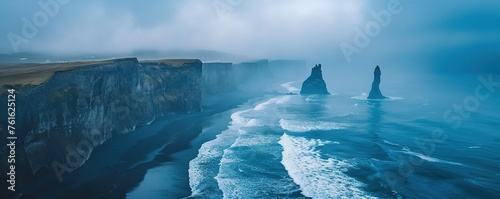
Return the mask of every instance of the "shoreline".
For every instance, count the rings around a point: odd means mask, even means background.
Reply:
[[[189,198],[191,195],[191,189],[189,183],[189,165],[190,161],[197,157],[200,147],[206,142],[215,139],[218,134],[225,130],[227,130],[230,123],[232,121],[231,116],[234,112],[249,108],[255,102],[266,96],[267,95],[252,98],[241,104],[233,108],[215,114],[202,119],[202,132],[198,134],[196,138],[191,140],[190,147],[184,150],[172,153],[171,158],[172,156],[173,161],[169,161],[147,171],[142,182],[127,194],[127,198]]]
[[[169,115],[159,118],[149,125],[139,127],[131,133],[115,135],[109,140],[94,150],[84,165],[72,172],[63,174],[63,181],[59,182],[52,170],[47,170],[36,175],[36,179],[29,184],[23,192],[22,198],[62,198],[123,198],[140,186],[149,170],[167,163],[173,163],[178,164],[179,152],[192,153],[195,149],[197,156],[198,148],[194,149],[190,143],[202,134],[204,123],[219,114],[239,108],[239,106],[257,98],[262,97],[271,93],[259,92],[250,93],[239,91],[230,93],[216,95],[206,98],[203,103],[204,108],[203,112]],[[187,175],[187,187],[190,195],[189,179]],[[187,174],[188,170],[182,171]]]

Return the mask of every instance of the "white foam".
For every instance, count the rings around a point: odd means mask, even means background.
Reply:
[[[288,95],[286,96],[284,96],[280,98],[276,101],[276,104],[284,104],[288,102],[292,99],[292,96]]]
[[[288,82],[280,85],[285,88],[290,92],[295,93],[301,92],[300,91],[300,89],[294,86],[291,85],[294,84],[298,81],[290,81],[292,82]]]
[[[463,166],[463,164],[455,162],[444,160],[443,160],[436,158],[432,157],[422,154],[410,151],[409,149],[405,148],[403,150],[406,154],[415,156],[420,158],[429,162],[441,163],[446,164],[456,165]]]
[[[368,94],[364,93],[363,93],[360,95],[351,97],[351,99],[361,100],[366,101],[391,101],[402,100],[405,98],[399,97],[387,97],[387,99],[368,99]]]
[[[338,117],[346,117],[356,114],[353,112],[349,113],[347,113],[336,116]]]
[[[471,149],[478,149],[482,147],[479,146],[471,146],[467,148]]]
[[[394,100],[392,101],[397,100],[402,100],[405,98],[401,97],[392,97],[390,96],[389,95],[388,100]]]
[[[189,176],[189,184],[192,192],[192,196],[205,196],[207,193],[214,197],[222,197],[222,195],[216,195],[213,190],[218,190],[219,188],[214,178],[218,173],[219,164],[226,149],[230,147],[237,139],[242,131],[240,127],[247,125],[252,120],[241,116],[250,110],[238,111],[231,115],[232,120],[229,129],[217,135],[215,139],[202,144],[199,150],[197,157],[190,161],[188,170]]]
[[[300,120],[296,120],[280,119],[279,123],[282,129],[286,130],[286,131],[299,133],[303,132],[316,131],[322,131],[335,130],[344,129],[349,125],[340,123],[325,121],[314,121]]]
[[[400,147],[400,145],[395,143],[389,142],[391,141],[383,140],[384,143],[394,146],[396,146]]]
[[[261,103],[256,106],[255,106],[254,110],[256,110],[257,111],[266,109],[269,105],[274,104],[281,98],[273,98],[271,99],[270,99],[265,102]]]
[[[251,120],[248,118],[242,117],[242,114],[246,113],[251,110],[243,110],[245,111],[240,111],[236,112],[231,115],[231,120],[232,118],[231,125],[233,127],[237,127],[244,126]]]
[[[260,120],[256,119],[250,119],[246,125],[244,126],[247,127],[252,127],[263,126],[263,124]]]
[[[229,130],[218,135],[215,140],[204,143],[199,150],[198,156],[189,163],[189,167],[188,171],[189,175],[189,184],[192,192],[192,196],[202,195],[210,193],[211,194],[215,194],[211,190],[217,190],[218,186],[213,178],[217,175],[218,165],[219,162],[217,160],[222,157],[224,148],[231,144],[236,138],[236,135],[232,134]],[[222,144],[226,142],[227,144]]]
[[[312,95],[308,95],[305,100],[309,102],[314,102],[324,100],[325,96],[325,95],[314,94]],[[335,94],[331,94],[329,95],[333,95]]]
[[[237,195],[243,197],[252,191],[243,191],[255,189],[241,185],[244,179],[239,179],[240,175],[248,175],[240,173],[240,168],[233,169],[233,165],[249,165],[241,163],[249,156],[241,156],[239,150],[243,147],[251,147],[252,151],[264,150],[279,156],[281,155],[279,150],[271,150],[267,148],[271,145],[272,137],[260,136],[253,136],[261,126],[265,126],[266,118],[264,117],[254,118],[255,114],[263,116],[262,111],[267,111],[267,107],[277,102],[282,97],[276,97],[259,104],[254,108],[236,112],[231,115],[232,120],[227,130],[218,135],[215,139],[203,144],[199,150],[198,156],[189,163],[189,181],[193,197],[208,197],[220,198]],[[275,134],[274,145],[280,146],[277,143],[279,136]],[[231,193],[235,190],[240,190],[239,194]],[[288,182],[294,184],[290,177]],[[247,130],[252,130],[252,132],[247,132]],[[236,181],[241,183],[234,184]],[[243,184],[252,184],[246,182]],[[259,168],[255,167],[254,171]],[[238,173],[230,173],[234,171]],[[282,184],[286,185],[286,181]],[[277,161],[276,164],[281,164]]]
[[[290,101],[292,97],[293,96],[287,95],[285,96],[275,97],[270,99],[255,106],[253,110],[257,111],[261,111],[266,109],[267,108],[271,105],[280,104],[284,104]]]
[[[271,198],[276,197],[276,194],[281,193],[286,195],[298,190],[299,188],[287,174],[286,170],[283,169],[279,160],[281,160],[281,147],[278,143],[280,135],[266,133],[259,128],[246,128],[248,132],[244,130],[240,131],[240,135],[232,145],[225,150],[220,163],[219,172],[215,178],[219,187],[223,194],[223,198]]]
[[[365,185],[344,173],[351,165],[346,161],[333,158],[323,159],[316,147],[331,143],[328,141],[324,141],[317,139],[308,139],[301,137],[295,137],[284,134],[279,142],[283,148],[282,157],[283,155],[282,163],[295,183],[300,186],[303,195],[314,198],[376,198],[361,190]]]
[[[277,135],[259,135],[257,136],[241,136],[231,145],[230,149],[243,146],[247,146],[260,147],[260,148],[255,150],[259,150],[262,148],[269,148],[270,145],[275,144],[276,144],[276,141],[272,141],[277,139]]]

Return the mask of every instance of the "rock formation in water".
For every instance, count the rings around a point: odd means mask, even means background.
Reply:
[[[373,81],[371,90],[369,94],[368,99],[385,99],[388,97],[383,96],[381,92],[379,87],[381,80],[381,73],[380,68],[378,65],[375,69],[374,74],[374,79]]]
[[[327,90],[325,81],[323,79],[322,75],[321,64],[319,64],[312,68],[311,73],[311,75],[303,82],[300,94],[305,95],[314,94],[327,95],[331,94]]]

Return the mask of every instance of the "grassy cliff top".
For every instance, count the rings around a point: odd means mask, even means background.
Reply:
[[[34,63],[10,64],[0,64],[0,94],[4,92],[6,85],[12,85],[19,89],[25,87],[37,86],[43,83],[52,77],[55,72],[66,71],[88,67],[93,67],[110,64],[123,61],[137,61],[137,58],[125,58],[119,59],[97,61],[79,62],[55,63],[40,64]],[[196,59],[165,59],[163,60],[154,60],[142,61],[139,63],[164,64],[174,67],[181,67],[187,64],[195,63],[200,61]]]
[[[173,67],[181,67],[186,65],[184,64],[190,64],[197,63],[197,62],[201,64],[201,61],[197,59],[163,59],[161,60],[148,60],[140,61],[141,64],[164,64]]]
[[[230,62],[226,62],[215,61],[211,62],[203,62],[203,64],[212,64],[216,65],[218,64],[229,65],[227,64],[231,65],[234,63]]]

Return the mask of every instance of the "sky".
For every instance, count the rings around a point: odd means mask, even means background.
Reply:
[[[449,0],[434,1],[428,0],[275,0],[181,0],[174,1],[158,0],[141,1],[137,0],[34,0],[6,0],[0,8],[0,54],[8,54],[18,52],[37,52],[51,54],[73,54],[128,53],[140,50],[213,50],[244,55],[255,58],[284,59],[296,58],[331,62],[344,65],[358,65],[378,63],[391,65],[433,65],[440,69],[498,70],[500,49],[500,1],[494,0],[457,1]]]

